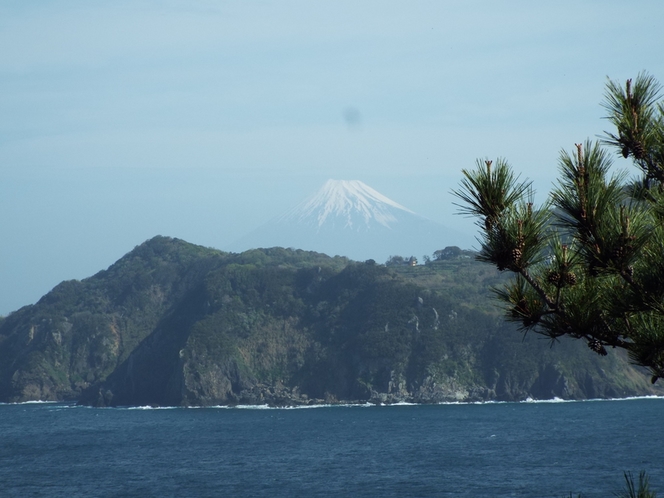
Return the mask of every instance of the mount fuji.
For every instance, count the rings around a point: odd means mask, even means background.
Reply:
[[[468,249],[473,243],[472,237],[425,218],[381,194],[361,181],[328,180],[317,193],[238,240],[226,249],[234,251],[277,246],[290,247],[349,257],[356,260],[374,259],[378,262],[383,262],[393,255],[399,255],[404,257],[430,255],[436,250],[453,245]]]

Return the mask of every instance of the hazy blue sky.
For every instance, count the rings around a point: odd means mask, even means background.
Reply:
[[[0,315],[32,303],[62,280],[87,277],[105,268],[135,246],[157,234],[181,238],[194,243],[221,248],[313,193],[328,179],[358,179],[419,214],[457,229],[475,231],[471,221],[456,215],[449,192],[459,181],[461,168],[473,167],[476,158],[504,156],[545,194],[555,178],[558,152],[606,130],[601,103],[606,77],[623,80],[645,69],[664,82],[664,4],[661,0],[619,1],[379,1],[116,1],[112,2],[0,0]]]

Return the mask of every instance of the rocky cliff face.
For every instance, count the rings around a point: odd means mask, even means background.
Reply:
[[[90,405],[200,405],[261,404],[284,405],[343,402],[391,403],[400,401],[423,402],[524,399],[528,397],[576,399],[662,393],[619,355],[601,358],[570,340],[552,347],[532,336],[523,338],[493,314],[464,304],[455,291],[449,294],[408,282],[383,266],[279,248],[235,254],[222,253],[160,236],[138,247],[107,270],[81,282],[63,282],[33,306],[23,308],[0,321],[0,401],[53,400],[73,399]]]

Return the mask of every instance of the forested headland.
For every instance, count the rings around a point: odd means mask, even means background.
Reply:
[[[505,281],[498,271],[474,260],[474,254],[451,247],[437,252],[423,264],[382,265],[373,261],[357,262],[318,253],[278,248],[252,250],[239,254],[222,252],[166,237],[156,237],[140,245],[107,269],[83,281],[64,281],[34,305],[23,307],[0,321],[0,401],[73,400],[96,406],[139,405],[224,405],[249,404],[292,405],[351,402],[363,403],[432,402],[614,397],[662,393],[643,372],[629,364],[625,354],[612,350],[603,358],[565,338],[554,342],[517,332],[515,324],[504,321],[494,302],[491,288]]]

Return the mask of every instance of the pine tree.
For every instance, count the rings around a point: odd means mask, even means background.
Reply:
[[[583,341],[596,353],[606,356],[608,348],[624,348],[634,363],[648,368],[652,373],[652,383],[664,375],[664,106],[660,100],[660,85],[652,76],[642,73],[633,81],[628,79],[625,85],[609,80],[603,105],[615,130],[600,141],[577,144],[571,153],[562,150],[559,161],[560,173],[557,184],[544,205],[535,207],[531,182],[520,180],[505,160],[478,160],[475,170],[464,170],[460,188],[452,192],[461,200],[461,213],[477,216],[481,234],[481,247],[478,259],[495,265],[499,270],[513,272],[514,278],[495,293],[505,302],[508,319],[519,322],[526,332],[531,330],[555,340],[566,335]],[[623,172],[611,173],[611,149],[632,160],[638,172],[634,179]]]

